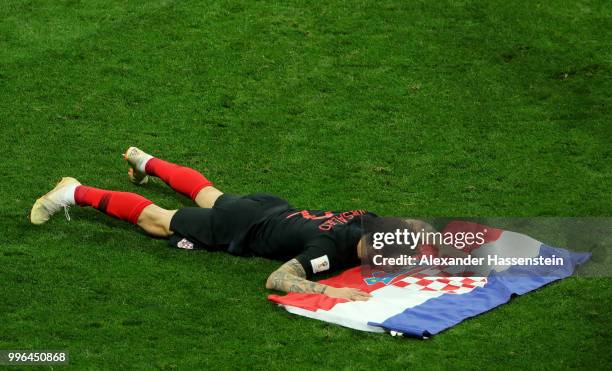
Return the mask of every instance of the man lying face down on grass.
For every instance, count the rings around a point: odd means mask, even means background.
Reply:
[[[103,190],[83,185],[74,178],[65,177],[49,192],[38,199],[32,207],[30,219],[33,224],[42,224],[62,208],[72,205],[91,206],[109,215],[136,224],[149,234],[156,237],[168,238],[171,245],[185,249],[197,249],[220,250],[243,256],[258,256],[286,262],[269,276],[266,283],[266,288],[286,292],[319,293],[332,297],[353,300],[368,300],[370,294],[354,288],[336,288],[308,280],[315,274],[343,269],[357,265],[366,253],[362,241],[361,219],[365,216],[377,217],[363,210],[340,212],[301,210],[293,207],[286,201],[270,194],[252,194],[244,196],[223,193],[214,187],[212,183],[197,171],[155,158],[135,147],[129,147],[124,156],[130,166],[128,174],[131,181],[139,185],[147,183],[149,175],[159,177],[176,191],[192,198],[199,207],[189,207],[176,210],[165,210],[138,194]],[[421,228],[413,224],[415,230]]]

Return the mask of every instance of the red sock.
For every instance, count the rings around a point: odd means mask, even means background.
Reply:
[[[146,163],[145,170],[147,174],[156,176],[160,178],[174,190],[187,196],[194,200],[201,189],[214,185],[209,180],[196,170],[186,167],[181,166],[156,158],[152,158]]]
[[[145,207],[153,203],[149,200],[135,193],[110,191],[81,185],[76,187],[74,197],[77,204],[81,206],[91,206],[111,216],[137,224],[138,218]]]

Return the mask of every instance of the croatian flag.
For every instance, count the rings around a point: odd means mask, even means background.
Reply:
[[[518,258],[561,258],[563,263],[555,265],[490,265],[487,277],[481,277],[463,273],[459,275],[448,271],[448,267],[433,266],[413,268],[405,273],[392,276],[379,272],[364,276],[360,267],[349,269],[338,275],[319,282],[335,287],[353,287],[369,293],[373,296],[367,301],[351,301],[333,298],[320,294],[289,293],[283,296],[271,295],[267,298],[285,308],[288,312],[363,331],[380,332],[423,338],[436,334],[459,323],[464,320],[492,309],[509,301],[513,295],[521,295],[550,283],[571,276],[576,266],[589,260],[590,253],[578,253],[551,247],[523,234],[486,227],[471,223],[453,222],[445,230],[476,230],[485,231],[484,244],[466,247],[472,256],[492,256]]]

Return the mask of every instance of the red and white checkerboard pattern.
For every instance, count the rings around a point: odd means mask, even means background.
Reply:
[[[426,270],[422,271],[392,282],[394,286],[417,291],[441,291],[452,294],[462,294],[470,291],[477,287],[483,287],[487,281],[486,277],[478,277],[452,276],[452,274],[436,268],[431,268]]]

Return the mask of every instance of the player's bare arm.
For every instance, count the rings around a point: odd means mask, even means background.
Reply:
[[[285,263],[270,275],[267,280],[266,285],[268,289],[276,290],[285,292],[314,293],[324,294],[331,297],[347,299],[357,301],[363,301],[368,300],[371,295],[358,289],[348,288],[338,288],[310,281],[306,279],[306,273],[303,267],[295,258]]]

